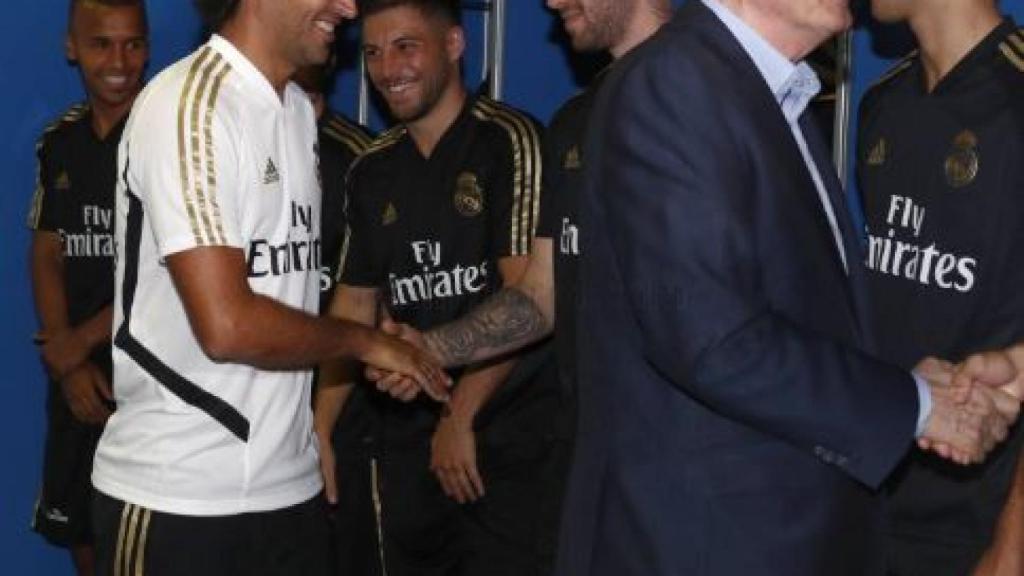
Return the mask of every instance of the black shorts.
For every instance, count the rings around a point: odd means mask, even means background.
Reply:
[[[325,501],[322,494],[295,506],[273,511],[214,517],[185,516],[153,511],[115,499],[96,491],[93,514],[96,539],[96,575],[101,576],[326,576],[330,573],[328,525]]]
[[[388,576],[546,576],[551,573],[554,548],[569,453],[560,442],[546,441],[491,448],[481,441],[479,464],[487,495],[477,503],[460,505],[444,494],[437,479],[429,470],[430,452],[428,448],[386,451],[379,464],[385,568]]]
[[[82,423],[74,418],[64,400],[58,384],[51,382],[49,386],[47,405],[48,420],[45,444],[42,484],[36,505],[31,528],[52,544],[69,548],[92,544],[92,536],[90,515],[92,496],[91,473],[94,454],[103,427]]]

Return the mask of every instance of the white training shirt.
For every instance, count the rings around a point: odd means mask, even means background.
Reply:
[[[305,93],[290,83],[282,100],[259,70],[228,41],[215,35],[204,47],[160,73],[137,98],[119,146],[116,229],[117,257],[114,326],[114,391],[118,408],[107,424],[95,456],[93,483],[104,494],[158,511],[194,516],[227,515],[284,508],[313,498],[322,488],[312,424],[309,371],[263,371],[250,366],[210,361],[198,344],[163,259],[169,255],[199,247],[224,246],[243,249],[248,263],[248,281],[253,291],[309,313],[317,312],[320,247],[320,193],[314,111]]]

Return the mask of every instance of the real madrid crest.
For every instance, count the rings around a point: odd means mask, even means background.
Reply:
[[[944,166],[947,183],[954,188],[961,188],[970,184],[976,179],[979,169],[978,140],[976,135],[971,130],[965,130],[957,135],[954,139],[952,149],[946,159]]]
[[[466,217],[474,217],[482,212],[484,203],[483,192],[480,186],[476,175],[468,172],[460,173],[456,180],[456,188],[454,196],[454,205],[459,214]]]

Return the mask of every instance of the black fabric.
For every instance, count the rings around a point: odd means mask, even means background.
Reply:
[[[391,451],[380,464],[381,489],[384,499],[382,514],[386,574],[390,576],[546,576],[551,573],[556,525],[551,519],[560,512],[559,503],[567,465],[567,445],[561,442],[550,441],[545,443],[511,446],[500,449],[483,449],[479,464],[488,494],[476,503],[460,505],[445,495],[433,475],[423,473],[429,465],[430,453],[428,448]]]
[[[328,523],[324,498],[319,495],[301,504],[274,511],[210,517],[184,516],[143,509],[97,492],[93,503],[94,527],[96,535],[96,574],[100,576],[323,576],[329,575]]]
[[[321,293],[320,310],[326,312],[338,272],[339,259],[343,244],[345,229],[345,181],[348,170],[358,155],[366,149],[371,139],[369,132],[363,127],[328,109],[318,124],[319,166],[322,190],[321,233]]]
[[[534,224],[536,199],[541,159],[540,128],[531,118],[482,97],[471,97],[427,159],[401,128],[382,135],[350,171],[348,219],[352,240],[340,275],[343,284],[379,288],[389,316],[423,330],[449,322],[469,312],[503,285],[497,262],[506,256],[525,256]],[[474,423],[480,467],[488,493],[484,503],[461,507],[443,493],[437,479],[429,470],[430,444],[439,416],[440,405],[425,398],[405,405],[373,390],[369,397],[380,417],[373,450],[379,457],[386,571],[388,575],[474,574],[531,573],[516,570],[541,563],[540,497],[548,483],[538,473],[551,456],[562,405],[550,343],[545,343],[520,356],[513,372],[478,413]]]
[[[71,326],[75,326],[90,318],[113,301],[114,292],[113,275],[114,257],[113,222],[117,171],[117,147],[126,122],[122,120],[101,140],[92,127],[90,112],[86,109],[78,115],[69,115],[43,136],[38,151],[40,182],[43,191],[37,222],[29,222],[36,230],[60,233],[63,252],[65,293],[68,297],[68,315]]]
[[[76,326],[88,320],[112,302],[114,294],[113,269],[113,236],[117,146],[126,121],[121,121],[101,140],[93,130],[89,107],[76,106],[42,135],[37,151],[41,192],[36,216],[28,223],[34,230],[58,233],[61,241],[64,273],[64,289],[70,325]],[[103,427],[79,422],[71,413],[58,383],[47,379],[47,424],[42,485],[32,523],[32,528],[53,544],[68,547],[91,543],[89,520],[92,458]],[[89,360],[110,382],[112,375],[111,347],[107,343],[90,352]]]
[[[144,215],[143,203],[128,189],[129,207],[126,226],[124,251],[125,265],[122,296],[123,320],[114,337],[114,345],[123,350],[144,370],[183,401],[201,410],[220,423],[244,443],[248,441],[250,426],[246,418],[228,403],[186,379],[164,363],[153,353],[131,335],[130,328],[135,291],[138,280],[138,264]],[[126,161],[125,172],[129,168]]]
[[[539,125],[521,113],[514,123],[503,110],[500,123],[479,118],[480,111],[495,105],[470,96],[457,119],[438,142],[430,158],[424,158],[409,135],[397,131],[382,136],[368,154],[358,161],[349,175],[349,202],[347,219],[351,232],[350,247],[340,275],[343,284],[379,288],[389,317],[424,331],[463,316],[502,286],[497,260],[515,254],[520,242],[513,241],[514,230],[527,237],[533,223],[518,219],[514,213],[514,196],[518,187],[513,160],[517,146],[524,157],[539,146]],[[495,415],[494,406],[538,402],[557,395],[557,382],[537,376],[548,352],[542,348],[521,360],[513,374],[480,415],[482,419],[524,434],[545,436],[546,432]],[[371,399],[382,412],[380,442],[385,446],[412,447],[428,442],[438,419],[439,404],[426,399],[403,405],[379,393]],[[476,209],[468,211],[458,203],[469,178],[480,202]],[[503,124],[513,126],[514,137]]]
[[[545,157],[544,190],[542,197],[538,236],[552,239],[556,314],[554,335],[559,372],[563,393],[568,403],[573,398],[576,378],[576,319],[578,270],[580,251],[579,196],[583,183],[583,173],[586,162],[583,152],[587,126],[596,95],[607,73],[601,73],[585,91],[570,100],[557,111],[545,133],[544,150]],[[563,434],[572,435],[572,423],[570,418],[566,418]],[[566,415],[573,411],[567,408]]]
[[[47,427],[44,454],[43,480],[32,522],[32,528],[52,544],[64,547],[73,547],[90,544],[92,540],[90,517],[92,494],[91,476],[93,457],[103,427],[80,422],[71,414],[58,383],[49,381],[47,407]]]
[[[973,352],[1003,347],[1024,338],[1024,269],[1020,265],[1024,242],[1024,85],[1024,73],[1004,51],[1024,57],[1011,35],[1020,35],[1014,22],[1006,20],[974,49],[928,94],[925,90],[921,62],[915,58],[904,64],[904,69],[872,90],[862,104],[858,151],[858,176],[864,200],[868,237],[867,266],[873,324],[879,355],[908,368],[929,355],[957,361]],[[1008,491],[1021,448],[1022,432],[1019,425],[1011,431],[1011,439],[979,467],[961,468],[914,450],[888,484],[893,563],[899,564],[899,574],[960,575],[986,550]]]

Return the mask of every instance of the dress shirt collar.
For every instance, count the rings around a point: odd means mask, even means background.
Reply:
[[[729,9],[716,0],[702,0],[705,6],[713,12],[733,35],[752,60],[775,97],[788,121],[796,122],[809,103],[821,91],[821,83],[807,62],[793,63],[776,49],[756,31]]]

